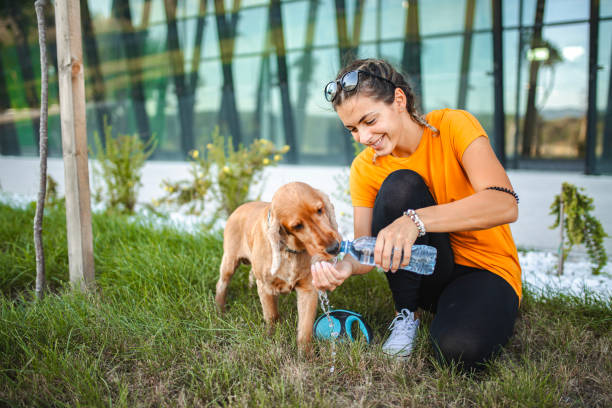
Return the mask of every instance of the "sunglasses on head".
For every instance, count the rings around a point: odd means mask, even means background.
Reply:
[[[324,93],[325,97],[328,102],[333,102],[338,93],[339,89],[342,89],[347,92],[350,92],[356,89],[359,82],[359,74],[364,74],[388,82],[395,88],[396,86],[393,82],[388,79],[367,71],[359,70],[353,70],[355,71],[350,71],[345,74],[338,80],[329,82],[324,89]]]

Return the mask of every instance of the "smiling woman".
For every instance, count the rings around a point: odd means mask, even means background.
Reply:
[[[411,353],[419,322],[415,314],[419,307],[436,313],[429,333],[442,361],[457,361],[467,368],[477,367],[508,341],[512,333],[521,294],[521,273],[516,249],[508,224],[516,220],[518,199],[503,168],[494,154],[485,131],[474,116],[464,111],[446,109],[434,111],[424,116],[417,112],[414,94],[405,78],[383,59],[357,60],[345,67],[325,89],[325,94],[343,123],[356,141],[368,147],[357,156],[351,165],[350,188],[354,211],[354,236],[376,236],[375,262],[386,271],[397,314],[390,327],[391,333],[382,348],[387,354],[404,357]],[[351,275],[366,273],[371,269],[360,264],[350,256],[334,266],[324,262],[313,265],[312,270],[315,287],[333,290]],[[435,246],[438,252],[434,273],[426,278],[399,268],[408,264],[413,243]]]

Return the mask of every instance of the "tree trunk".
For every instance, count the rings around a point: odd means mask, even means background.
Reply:
[[[538,79],[538,73],[541,62],[533,58],[530,65],[529,84],[523,134],[522,155],[525,157],[531,157],[532,153],[536,130],[537,112],[535,104],[537,83]],[[542,28],[545,0],[537,0],[534,26],[531,44],[531,49],[537,48],[542,42]]]
[[[559,224],[560,228],[560,242],[558,258],[558,266],[557,275],[560,276],[563,274],[564,266],[565,255],[564,250],[565,250],[564,245],[564,220],[565,216],[564,212],[563,191],[562,187],[560,198],[560,215],[559,213],[560,220]]]
[[[39,40],[41,67],[41,96],[40,119],[40,144],[39,142],[40,161],[39,188],[34,223],[34,237],[36,257],[36,282],[35,291],[37,299],[42,299],[44,295],[45,283],[45,265],[44,250],[42,238],[42,229],[46,191],[47,167],[47,139],[48,99],[48,70],[44,8],[48,0],[36,0],[35,5],[39,35]]]

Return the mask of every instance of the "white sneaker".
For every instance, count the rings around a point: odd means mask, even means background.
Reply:
[[[389,355],[400,357],[407,357],[412,351],[419,324],[419,320],[415,320],[413,312],[412,312],[407,309],[402,309],[390,324],[389,329],[391,333],[382,347],[383,352]]]

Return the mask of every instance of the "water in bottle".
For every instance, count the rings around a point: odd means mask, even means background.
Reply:
[[[422,275],[432,275],[435,265],[437,251],[436,248],[428,245],[413,245],[412,248],[410,261],[408,265],[398,269],[404,269]],[[340,253],[350,254],[359,262],[363,264],[375,266],[374,257],[374,250],[376,241],[376,237],[358,237],[355,241],[341,241]]]

